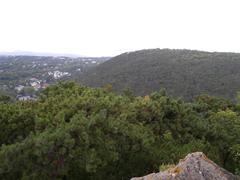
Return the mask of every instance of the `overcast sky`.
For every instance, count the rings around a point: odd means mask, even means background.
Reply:
[[[14,51],[18,50],[40,52],[67,53],[94,56],[113,56],[128,51],[152,48],[161,48],[194,49],[212,51],[223,51],[240,52],[240,0],[0,0],[0,51]]]

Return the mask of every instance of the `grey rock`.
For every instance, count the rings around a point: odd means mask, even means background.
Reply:
[[[138,177],[130,179],[132,180],[240,180],[240,176],[236,176],[222,168],[209,159],[201,152],[197,152],[189,154],[174,167],[162,172],[157,173],[153,173],[143,177]]]

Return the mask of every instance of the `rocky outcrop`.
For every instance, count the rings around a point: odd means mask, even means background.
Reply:
[[[196,153],[189,154],[174,167],[162,172],[157,173],[153,173],[143,177],[138,177],[130,179],[132,180],[240,180],[240,177],[232,174],[224,169],[220,167],[212,161],[207,158],[202,152],[194,152]]]

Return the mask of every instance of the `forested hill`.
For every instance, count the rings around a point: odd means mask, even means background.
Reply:
[[[87,72],[82,80],[82,83],[92,86],[103,86],[110,83],[113,87],[113,90],[121,91],[129,87],[135,94],[140,95],[148,94],[161,88],[165,88],[169,94],[176,96],[181,96],[187,99],[191,99],[195,96],[204,93],[208,94],[232,99],[236,96],[236,92],[240,90],[240,54],[236,53],[221,53],[215,52],[213,53],[200,51],[186,50],[155,49],[151,49],[121,54]]]

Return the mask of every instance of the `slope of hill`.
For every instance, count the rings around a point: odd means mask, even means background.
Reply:
[[[96,87],[99,86],[103,86],[106,84],[112,84],[114,90],[121,91],[129,87],[136,95],[143,95],[148,94],[161,88],[165,88],[171,95],[177,96],[181,96],[185,98],[190,99],[197,95],[204,93],[207,93],[211,95],[220,96],[233,99],[236,95],[236,92],[240,90],[240,54],[236,53],[221,53],[215,52],[213,53],[200,51],[186,50],[154,49],[142,50],[134,52],[126,53],[117,56],[86,73],[82,80],[82,83],[88,85]]]

